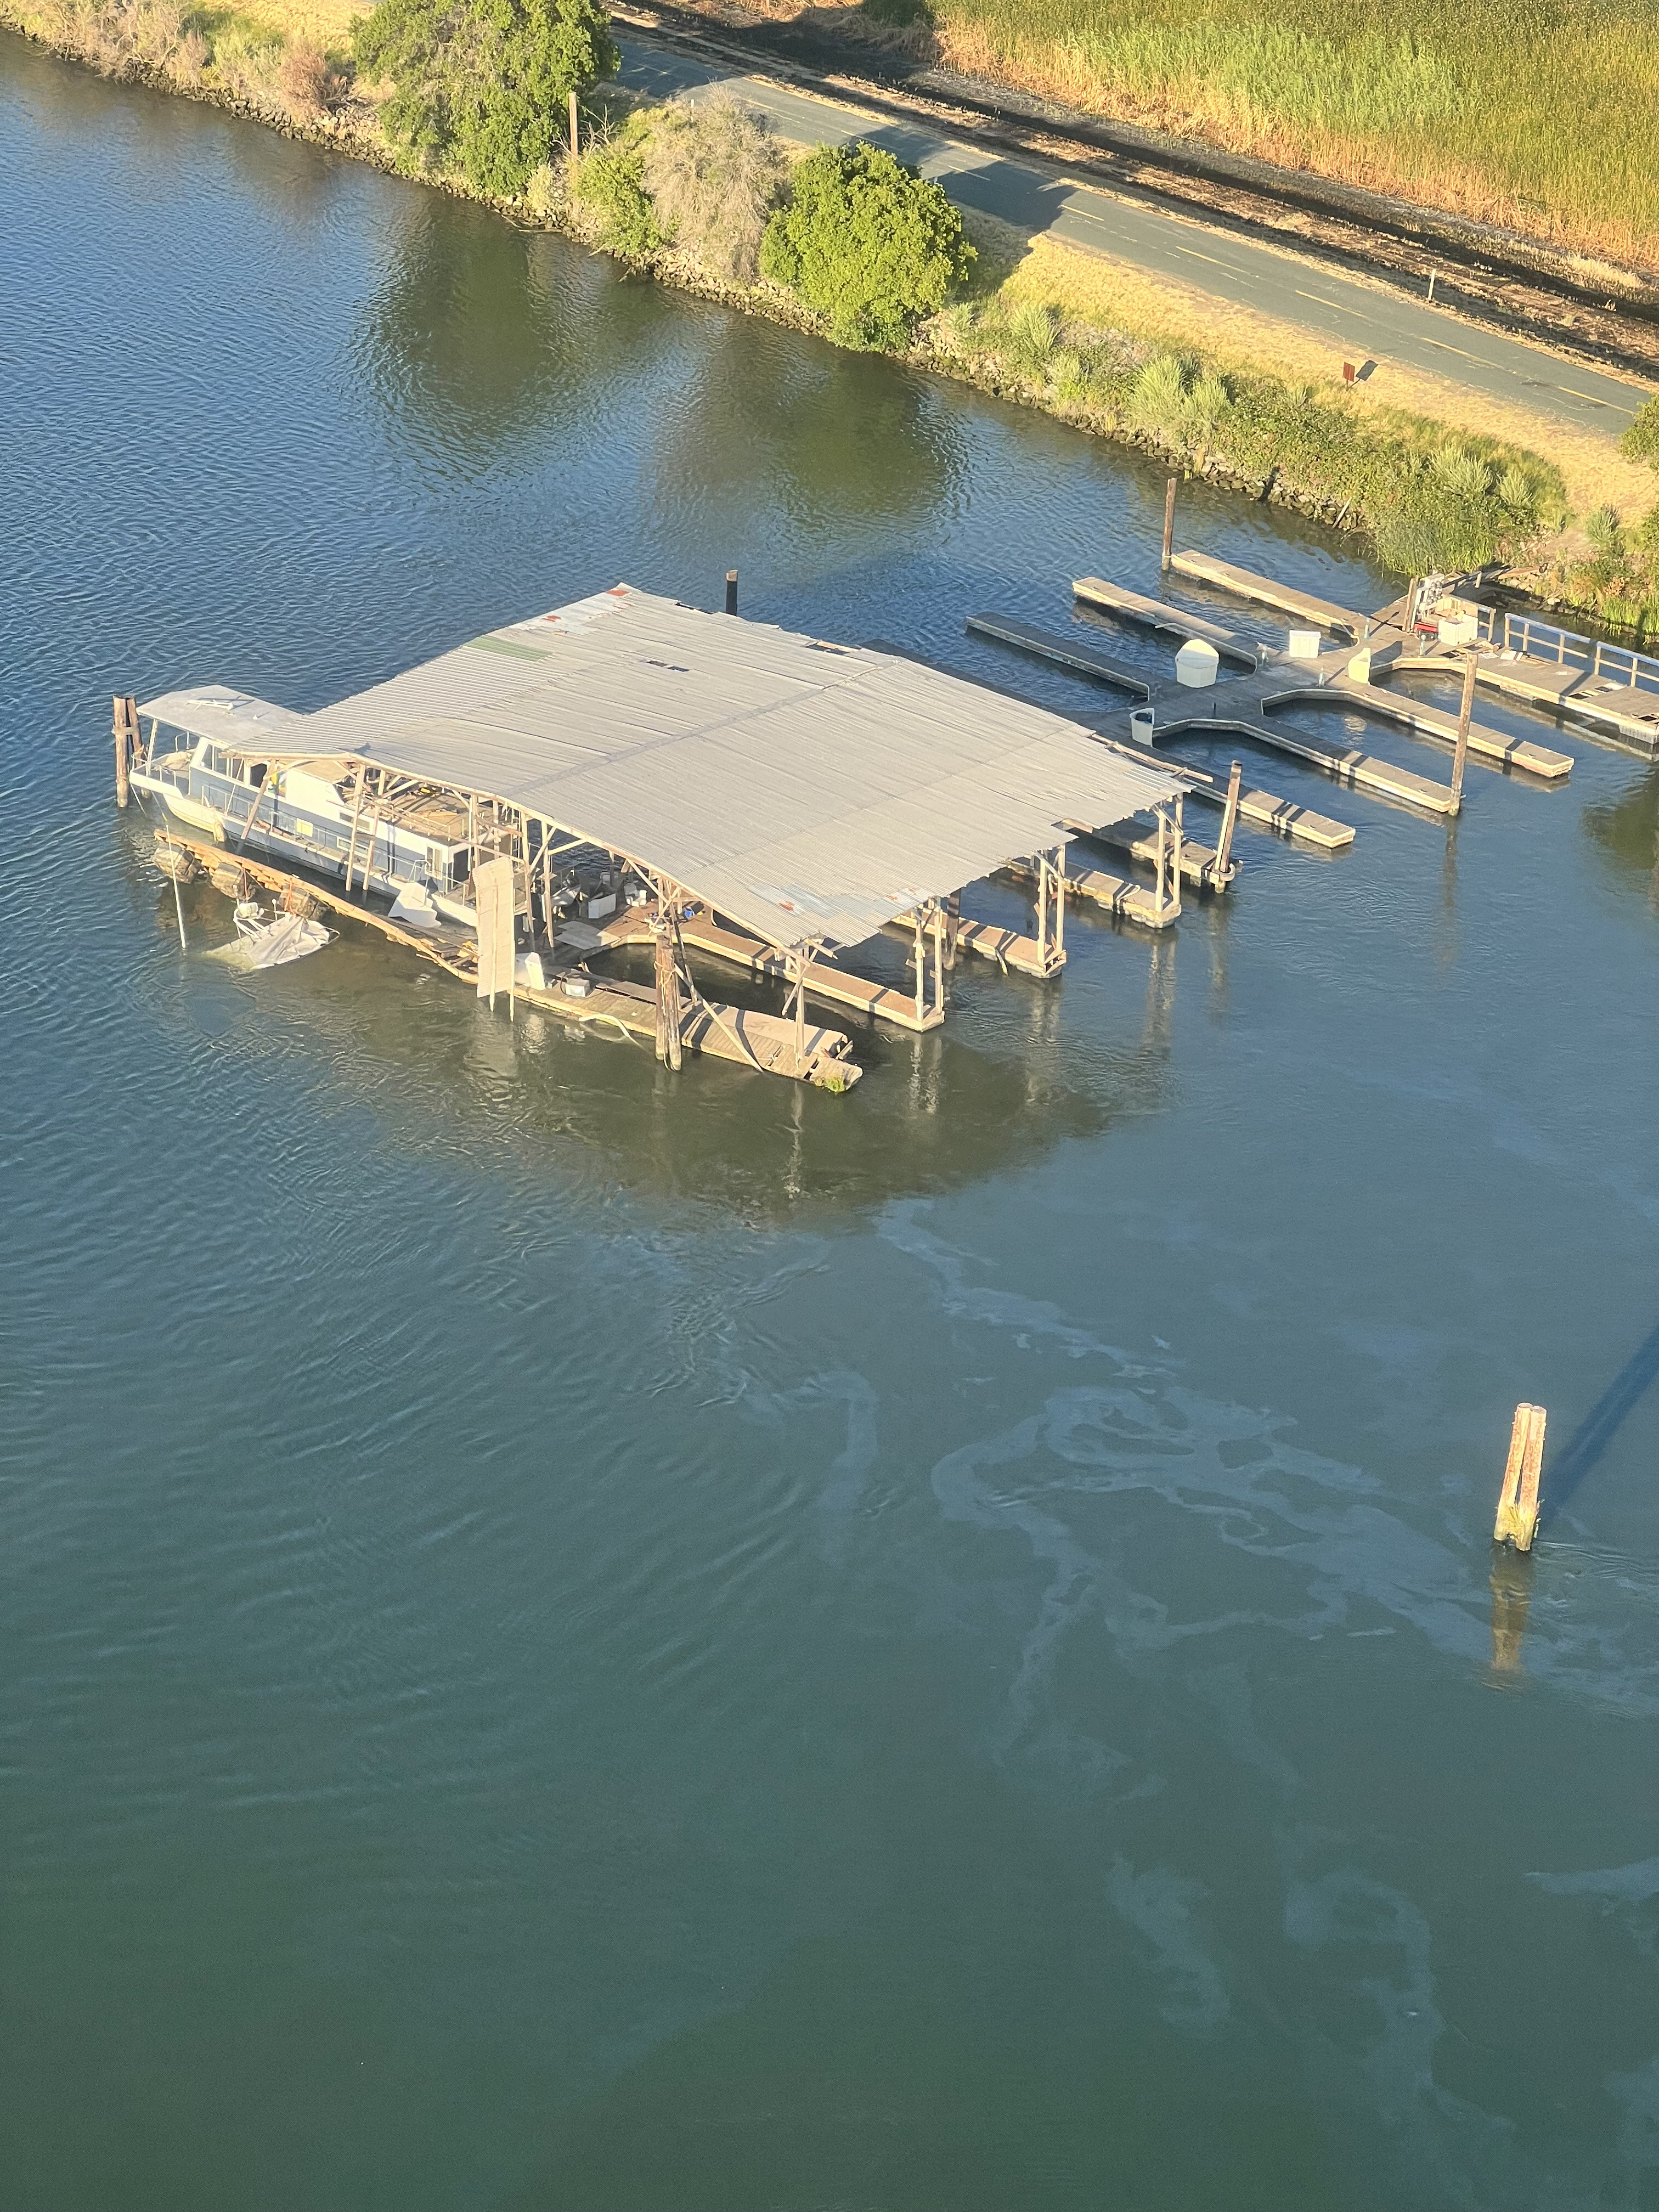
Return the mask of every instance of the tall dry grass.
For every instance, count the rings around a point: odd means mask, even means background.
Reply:
[[[1659,0],[1480,0],[1456,10],[1416,0],[1281,0],[1270,12],[1247,0],[930,0],[942,57],[956,66],[1042,92],[1086,110],[1146,124],[1502,224],[1623,264],[1659,268]]]

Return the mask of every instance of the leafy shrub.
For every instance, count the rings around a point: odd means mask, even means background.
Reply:
[[[1620,441],[1620,450],[1627,458],[1646,461],[1659,469],[1659,394],[1649,398],[1637,414]]]
[[[665,245],[666,240],[644,185],[644,165],[650,126],[646,118],[635,114],[616,136],[598,143],[582,156],[578,170],[575,197],[595,216],[599,240],[611,250],[633,259],[647,259]]]
[[[794,291],[808,307],[823,317],[837,343],[857,349],[898,348],[908,342],[921,318],[939,312],[976,257],[957,213],[941,188],[883,149],[862,143],[817,149],[795,171],[790,201],[770,217],[760,252],[763,274]]]
[[[568,94],[587,94],[599,79],[614,74],[620,60],[599,0],[382,0],[353,30],[354,57],[362,77],[393,87],[380,112],[386,134],[421,167],[455,164],[477,188],[499,197],[517,196],[539,167],[549,162],[562,137]]]
[[[724,93],[698,105],[677,100],[656,117],[644,158],[643,178],[659,222],[667,236],[714,273],[736,283],[752,284],[759,272],[761,243],[771,213],[786,188],[787,161],[763,119]]]

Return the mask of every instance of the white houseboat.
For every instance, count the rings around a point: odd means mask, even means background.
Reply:
[[[471,926],[471,839],[467,805],[454,793],[368,770],[333,756],[303,753],[305,715],[227,687],[210,686],[167,694],[138,708],[142,746],[130,775],[133,789],[161,803],[184,829],[222,842],[233,851],[254,851],[343,879],[347,888],[398,898],[423,892],[440,913]]]

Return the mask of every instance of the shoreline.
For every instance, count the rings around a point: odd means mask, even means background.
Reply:
[[[644,261],[615,251],[566,200],[541,210],[481,191],[456,173],[414,171],[382,133],[373,106],[356,98],[333,112],[301,112],[240,94],[228,85],[184,79],[166,68],[131,56],[112,66],[108,57],[25,21],[9,0],[0,0],[0,27],[24,39],[36,50],[113,82],[210,106],[285,137],[343,155],[404,182],[426,186],[489,209],[516,229],[562,235],[587,252],[602,253],[639,277],[832,343],[817,318],[781,288],[763,282],[751,287],[726,283],[671,246]],[[1367,534],[1372,526],[1363,507],[1285,477],[1277,463],[1261,471],[1245,471],[1223,456],[1194,452],[1095,405],[1061,402],[1017,372],[951,351],[927,327],[908,348],[882,351],[881,357],[968,387],[997,401],[1040,412],[1081,434],[1142,453],[1186,481],[1200,480],[1255,503],[1274,505],[1346,534]],[[1522,558],[1498,568],[1496,585],[1515,604],[1589,622],[1618,639],[1642,642],[1652,629],[1620,624],[1591,605],[1521,581],[1548,573]]]

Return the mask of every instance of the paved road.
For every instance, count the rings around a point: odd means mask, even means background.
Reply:
[[[631,38],[623,40],[622,82],[630,89],[659,99],[723,85],[766,115],[780,135],[806,144],[869,139],[941,182],[955,201],[1035,233],[1044,232],[1323,333],[1342,357],[1426,370],[1580,428],[1620,434],[1649,395],[1644,387],[1502,335],[1473,328],[1433,308],[1391,296],[1267,247],[1218,234],[920,127],[884,122],[840,104]]]

